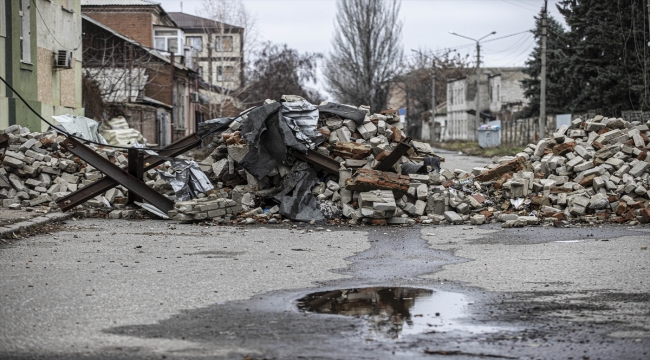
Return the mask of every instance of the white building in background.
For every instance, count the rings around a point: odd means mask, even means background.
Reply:
[[[512,119],[514,114],[519,111],[527,104],[521,82],[526,76],[520,67],[510,67],[506,68],[486,68],[482,70],[479,86],[481,120],[477,126],[474,121],[476,108],[476,78],[474,74],[464,78],[449,81],[447,85],[447,119],[445,128],[442,136],[443,140],[475,140],[478,125],[497,119],[506,121]]]

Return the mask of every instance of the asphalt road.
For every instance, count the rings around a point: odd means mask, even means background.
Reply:
[[[43,233],[0,246],[0,359],[466,359],[487,358],[546,359],[650,359],[649,227],[601,226],[588,227],[502,229],[495,225],[480,226],[352,227],[305,225],[226,227],[180,224],[166,221],[86,219],[68,222],[53,233]],[[299,311],[299,299],[312,294],[347,289],[361,289],[345,293],[348,298],[371,296],[357,304],[332,303],[355,317]],[[491,160],[445,153],[447,168],[467,170],[488,164]],[[399,302],[380,297],[378,287],[395,287],[389,290]]]

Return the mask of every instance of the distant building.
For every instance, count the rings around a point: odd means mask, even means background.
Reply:
[[[447,85],[447,121],[445,131],[443,135],[443,140],[476,140],[476,127],[490,120],[507,120],[512,118],[513,114],[521,110],[527,103],[520,81],[526,77],[521,68],[515,67],[508,68],[483,68],[479,84],[480,110],[481,120],[477,126],[474,121],[476,110],[476,76],[472,75],[464,78],[449,81]]]
[[[201,117],[196,72],[179,62],[172,61],[166,53],[147,47],[96,20],[84,15],[83,20],[84,41],[83,66],[84,77],[97,85],[103,101],[108,105],[107,117],[124,116],[131,127],[139,130],[150,143],[166,145],[175,140],[195,132],[197,127],[196,119]]]
[[[53,1],[39,0],[0,0],[0,49],[4,50],[0,58],[0,74],[29,104],[37,112],[47,120],[51,120],[51,115],[69,114],[76,115],[83,115],[81,84],[82,57],[80,0]],[[11,91],[3,83],[0,87],[0,130],[14,124],[28,127],[32,131],[43,131],[48,127],[23,104],[16,94]]]
[[[145,47],[154,48],[162,52],[171,53],[177,56],[184,56],[184,33],[159,3],[147,0],[81,0],[82,10],[85,15],[107,26],[117,32],[127,36]]]
[[[169,14],[184,33],[184,44],[189,47],[201,78],[204,82],[233,90],[239,88],[243,82],[243,64],[244,60],[243,47],[243,39],[244,29],[239,27],[180,12],[170,12]]]
[[[192,63],[192,54],[190,46],[186,46],[184,32],[162,7],[159,3],[147,0],[81,0],[81,8],[88,21],[86,23],[91,31],[86,31],[84,41],[92,43],[94,48],[101,47],[102,43],[92,38],[96,32],[102,37],[108,37],[111,43],[121,42],[128,43],[141,54],[143,49],[150,52],[151,64],[143,64],[136,61],[126,67],[134,67],[146,68],[147,80],[139,80],[147,83],[136,102],[158,107],[155,126],[150,122],[155,121],[151,116],[139,121],[136,111],[131,119],[125,114],[136,129],[140,121],[146,121],[144,129],[156,129],[157,133],[153,140],[163,145],[197,131],[197,123],[205,119],[200,104],[198,75]],[[170,126],[162,125],[167,121],[171,122]],[[125,54],[126,59],[133,55]],[[97,64],[87,65],[96,68]]]

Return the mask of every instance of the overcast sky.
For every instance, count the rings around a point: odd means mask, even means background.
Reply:
[[[498,33],[485,39],[484,41],[530,30],[534,25],[534,17],[543,6],[544,0],[403,0],[400,15],[404,23],[403,32],[404,54],[410,57],[413,53],[411,49],[435,50],[466,46],[457,50],[462,54],[469,54],[473,59],[476,55],[475,42],[449,34],[449,30],[471,38],[477,39],[494,31]],[[336,0],[243,0],[247,9],[255,15],[257,28],[262,39],[278,43],[287,43],[290,47],[300,51],[319,52],[326,55],[331,49],[330,41],[335,27]],[[525,33],[485,43],[482,47],[482,66],[522,66],[534,45],[534,39],[530,33]],[[202,0],[183,0],[183,12],[198,15]],[[168,11],[181,11],[181,1],[156,0]],[[561,17],[555,7],[556,0],[549,0],[550,15],[561,21]]]

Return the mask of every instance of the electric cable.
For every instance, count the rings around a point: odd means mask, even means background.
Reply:
[[[77,135],[71,134],[50,122],[44,118],[30,106],[27,102],[4,78],[0,76],[0,80],[14,93],[15,93],[27,108],[41,120],[59,132],[66,136],[74,138],[80,141],[94,144],[100,146],[128,150],[134,147],[130,147],[117,145],[104,144],[83,138]],[[167,150],[178,150],[186,148],[185,146],[180,146],[176,147],[157,148],[143,147],[137,149],[156,151]],[[243,112],[239,115],[235,117],[228,117],[228,119],[236,119],[261,106],[255,106]],[[220,130],[213,129],[202,136],[200,136],[198,140],[200,141],[218,131]]]
[[[46,28],[54,40],[65,49],[70,51],[70,49],[69,49],[58,40],[52,31],[51,31],[41,13],[40,10],[36,4],[35,0],[32,0],[32,3],[36,9],[38,14]],[[80,40],[78,45],[71,50],[72,51],[76,51],[81,45],[83,40],[83,36],[80,36]]]

